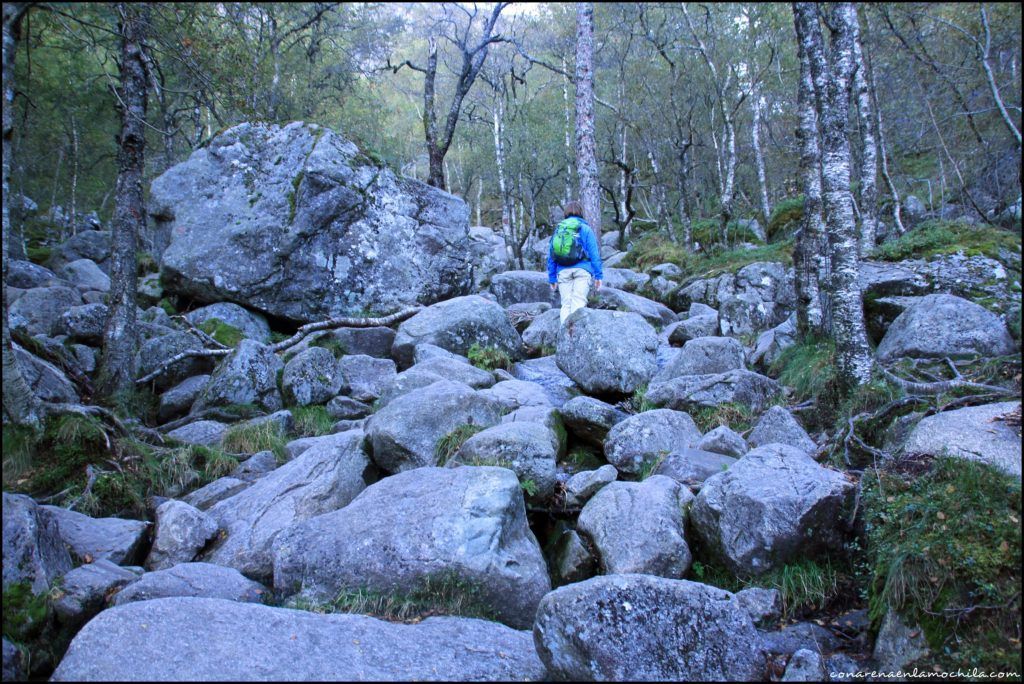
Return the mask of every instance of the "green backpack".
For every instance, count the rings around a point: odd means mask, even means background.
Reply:
[[[579,218],[569,216],[558,224],[551,239],[551,251],[552,257],[556,264],[564,266],[573,266],[586,258],[586,254],[580,241],[579,236],[580,230],[583,224]]]

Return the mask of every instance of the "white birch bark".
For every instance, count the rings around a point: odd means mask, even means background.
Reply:
[[[760,131],[762,114],[761,95],[755,85],[751,83],[751,91],[750,96],[752,117],[751,136],[758,181],[760,208],[762,215],[762,224],[766,226],[771,214],[771,208],[768,193],[764,158],[760,138]]]
[[[874,119],[858,24],[855,17],[853,27],[855,34],[853,42],[854,86],[860,135],[861,157],[858,194],[861,219],[861,228],[859,238],[859,254],[864,257],[874,249],[877,237],[877,147],[874,129]]]

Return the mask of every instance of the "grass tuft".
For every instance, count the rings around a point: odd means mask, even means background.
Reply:
[[[294,425],[293,431],[296,437],[317,437],[332,433],[335,421],[329,414],[325,406],[315,405],[311,406],[295,407],[290,409],[293,417]]]
[[[272,451],[280,462],[285,458],[285,449],[286,439],[280,424],[275,421],[266,421],[257,424],[248,423],[236,425],[228,429],[222,440],[222,447],[227,452],[243,454],[253,454],[263,451]]]
[[[469,438],[485,429],[481,426],[470,424],[464,424],[457,427],[445,436],[440,438],[435,446],[435,454],[438,466],[444,466]]]
[[[702,433],[723,425],[737,432],[742,432],[752,427],[754,419],[753,411],[747,406],[732,402],[727,402],[711,407],[698,407],[688,411]]]

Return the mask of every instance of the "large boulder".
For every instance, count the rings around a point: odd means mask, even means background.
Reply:
[[[606,574],[638,573],[673,578],[682,578],[690,567],[692,556],[685,537],[688,508],[694,497],[688,489],[668,477],[654,475],[641,482],[611,482],[600,489],[586,504],[580,513],[577,530],[591,539],[598,553],[602,572]]]
[[[876,352],[879,360],[890,361],[903,357],[926,358],[961,358],[973,356],[999,356],[1013,354],[1018,349],[1004,322],[997,316],[977,304],[953,295],[937,294],[924,297],[897,317],[889,327]]]
[[[478,343],[481,347],[494,346],[515,358],[521,357],[522,341],[501,306],[478,295],[471,295],[443,301],[420,311],[399,326],[392,349],[392,354],[401,368],[405,368],[412,364],[415,346],[422,343],[430,343],[457,354],[465,355],[471,346]]]
[[[61,507],[47,505],[41,507],[43,514],[57,522],[61,538],[72,554],[80,562],[85,562],[89,559],[105,559],[120,565],[132,565],[136,563],[143,546],[148,540],[150,523],[146,522],[119,518],[95,518]]]
[[[532,349],[539,350],[545,347],[552,347],[556,345],[558,333],[560,328],[560,310],[553,308],[536,316],[522,334],[522,339],[525,345]]]
[[[747,370],[738,369],[719,374],[676,377],[666,381],[651,384],[646,395],[648,400],[657,405],[680,410],[690,410],[701,407],[713,407],[725,403],[734,403],[743,405],[755,412],[761,411],[777,398],[782,396],[782,388],[775,380]]]
[[[442,380],[464,384],[476,389],[480,389],[492,386],[496,382],[493,374],[457,359],[436,357],[417,364],[402,372],[392,376],[382,388],[379,400],[379,407],[383,407],[395,399],[417,389],[425,387]]]
[[[701,437],[701,432],[689,414],[671,409],[656,409],[637,414],[615,424],[610,430],[604,445],[606,459],[621,472],[636,474],[675,449],[693,446]]]
[[[676,291],[673,295],[675,307],[680,311],[694,303],[701,303],[718,309],[721,335],[737,336],[765,330],[781,323],[791,314],[795,307],[794,271],[779,262],[757,262],[744,267],[734,274],[728,273],[711,278],[695,280]]]
[[[219,302],[210,305],[198,308],[186,314],[186,319],[194,325],[199,326],[211,319],[216,319],[239,330],[243,336],[262,343],[269,343],[271,336],[270,328],[265,316],[249,311],[243,307],[230,302]]]
[[[533,271],[508,271],[494,276],[491,281],[490,290],[495,296],[499,304],[505,307],[513,304],[527,302],[550,302],[554,297],[545,272]]]
[[[261,602],[270,594],[264,586],[245,577],[233,568],[207,563],[190,563],[179,564],[162,570],[146,573],[136,581],[116,594],[113,600],[113,605],[171,597],[195,597],[214,598],[245,602]]]
[[[535,488],[530,498],[536,501],[546,501],[554,492],[556,481],[556,460],[559,444],[557,436],[546,426],[536,422],[514,421],[489,427],[466,440],[449,463],[451,465],[496,466],[511,469],[523,483],[532,482]]]
[[[412,391],[393,400],[367,419],[365,429],[372,446],[372,455],[375,463],[388,472],[397,472],[437,464],[437,445],[440,440],[460,426],[469,424],[485,427],[496,424],[500,419],[501,405],[496,401],[479,395],[465,384],[441,380]]]
[[[379,481],[342,509],[296,524],[282,534],[275,545],[274,588],[286,595],[298,592],[309,598],[331,599],[343,590],[367,590],[386,593],[411,591],[426,581],[453,583],[449,590],[472,592],[494,616],[517,629],[531,626],[538,602],[551,588],[544,557],[528,524],[518,478],[506,468],[485,467],[429,468],[397,474]]]
[[[338,395],[343,385],[344,379],[334,355],[327,349],[319,347],[310,347],[296,355],[284,365],[281,385],[284,398],[297,406],[304,406],[314,404],[323,404]]]
[[[654,328],[637,314],[581,308],[568,317],[558,333],[556,363],[563,372],[589,394],[629,394],[647,383],[657,370],[656,353],[658,343]]]
[[[577,437],[584,441],[596,446],[602,446],[611,428],[630,417],[625,412],[611,405],[594,398],[585,396],[579,396],[568,401],[560,408],[560,413],[567,428]]]
[[[205,374],[189,377],[160,395],[157,417],[159,421],[166,422],[188,413],[192,405],[201,394],[211,377]]]
[[[10,259],[7,266],[8,270],[6,281],[8,286],[23,289],[49,286],[57,283],[58,279],[57,275],[49,269],[29,261],[14,259]]]
[[[732,370],[745,368],[745,353],[743,347],[737,340],[727,337],[702,337],[688,340],[677,355],[659,371],[653,381],[658,382],[680,376],[714,374],[722,373]]]
[[[505,270],[509,264],[509,255],[503,236],[486,226],[470,226],[468,248],[472,255],[474,286],[479,289],[485,282],[496,274]]]
[[[605,279],[603,284],[607,287],[628,291],[633,291],[638,289],[651,280],[648,274],[629,269],[621,268],[607,267],[603,269]]]
[[[772,443],[780,443],[797,448],[813,456],[817,450],[817,445],[791,413],[782,406],[773,406],[763,414],[746,439],[752,447],[757,447]]]
[[[704,451],[698,448],[679,448],[666,455],[654,472],[659,475],[667,476],[680,483],[689,486],[699,486],[708,478],[721,472],[731,466],[737,459],[733,457],[712,452]]]
[[[207,514],[182,501],[168,500],[157,507],[155,514],[156,518],[153,545],[144,565],[148,570],[162,570],[178,564],[190,562],[205,545],[218,531],[217,523]]]
[[[628,292],[611,287],[603,287],[593,294],[594,308],[609,309],[634,313],[641,316],[652,325],[663,326],[676,321],[676,314],[666,306],[656,301]]]
[[[470,262],[461,247],[468,235],[468,212],[463,200],[415,180],[400,177],[360,153],[356,146],[329,129],[299,121],[284,125],[243,123],[227,130],[153,181],[149,208],[157,226],[150,237],[155,255],[162,255],[161,274],[167,290],[203,301],[233,301],[275,316],[300,321],[319,320],[363,309],[388,310],[413,301],[435,301],[464,293],[470,284]]]
[[[350,354],[342,357],[338,363],[338,368],[343,379],[342,392],[359,401],[367,401],[372,402],[381,396],[386,386],[392,382],[396,375],[396,367],[393,360],[361,354]]]
[[[54,365],[34,355],[23,349],[15,343],[13,349],[23,376],[35,395],[43,401],[62,403],[75,403],[79,401],[75,387],[63,372]]]
[[[483,620],[435,616],[414,625],[395,624],[362,615],[340,614],[327,615],[213,598],[172,598],[135,602],[104,611],[76,636],[53,676],[53,681],[212,681],[398,681],[505,681],[517,679],[544,680],[545,674],[529,634]]]
[[[296,458],[261,478],[248,488],[214,505],[206,512],[227,534],[202,560],[235,568],[251,578],[263,581],[272,575],[272,544],[279,533],[290,525],[345,506],[367,486],[369,460],[363,448],[364,435],[358,431],[349,431],[329,440],[322,440]]]
[[[203,350],[204,345],[195,335],[185,332],[173,331],[153,338],[143,343],[136,358],[140,377],[147,375],[159,368],[182,352]],[[213,366],[210,358],[198,357],[186,357],[175,362],[153,380],[156,390],[168,389],[180,383],[191,376],[209,373]]]
[[[850,514],[856,487],[844,474],[820,466],[799,449],[777,444],[752,450],[726,470],[705,480],[690,513],[693,525],[706,548],[735,574],[745,576],[760,575],[790,561],[839,544]]]
[[[545,596],[538,609],[533,633],[538,652],[553,679],[573,681],[758,681],[768,678],[760,638],[748,614],[733,600],[732,593],[700,583],[635,574],[602,576],[563,587]]]
[[[535,359],[530,359],[513,364],[512,374],[515,379],[532,382],[541,386],[546,394],[552,406],[560,407],[579,393],[580,389],[573,381],[557,364],[556,357],[552,355]]]
[[[963,408],[939,413],[922,419],[910,434],[901,449],[907,454],[926,454],[934,456],[947,456],[989,464],[1020,479],[1022,457],[1020,419],[1021,404],[1018,400]]]
[[[108,292],[111,287],[110,277],[100,269],[96,263],[90,259],[80,259],[64,265],[60,270],[60,275],[73,284],[82,292],[93,291]]]
[[[284,368],[279,357],[268,347],[252,340],[244,339],[217,367],[196,403],[197,408],[203,408],[239,404],[254,404],[270,412],[282,409],[282,400],[277,384],[277,373]]]
[[[109,313],[108,305],[100,303],[95,303],[72,307],[61,314],[61,329],[68,337],[70,341],[97,347],[101,346]]]
[[[79,230],[71,237],[53,250],[46,266],[58,272],[65,265],[81,259],[88,259],[93,261],[105,272],[109,273],[111,250],[111,232],[102,230]]]
[[[12,330],[20,330],[29,335],[43,335],[52,336],[63,332],[62,314],[70,308],[82,304],[82,299],[77,291],[68,287],[55,286],[31,288],[23,292],[19,298],[10,305],[9,316],[9,324]]]
[[[72,569],[72,560],[61,539],[58,522],[41,511],[35,501],[28,496],[2,492],[3,570],[3,587],[5,591],[12,584],[27,583],[35,594],[46,592],[54,580]]]

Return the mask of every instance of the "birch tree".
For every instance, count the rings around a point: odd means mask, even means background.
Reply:
[[[583,206],[586,220],[594,232],[599,245],[601,238],[600,190],[595,137],[594,86],[594,73],[593,54],[594,48],[593,3],[577,3],[576,60],[575,80],[576,92],[576,158],[580,200]]]
[[[145,133],[148,98],[144,44],[149,25],[150,9],[147,3],[118,3],[117,10],[120,17],[119,30],[121,34],[120,85],[116,93],[121,119],[118,158],[118,173],[115,192],[116,196],[111,241],[111,283],[109,314],[105,329],[97,385],[100,394],[111,401],[134,387],[137,338],[136,313],[136,257],[138,238],[145,225],[143,182],[145,159]]]
[[[856,109],[859,123],[860,161],[858,194],[861,223],[859,239],[859,252],[861,256],[867,255],[875,246],[877,231],[877,158],[878,154],[875,131],[875,123],[859,27],[853,43],[854,81],[854,90],[856,97]]]

